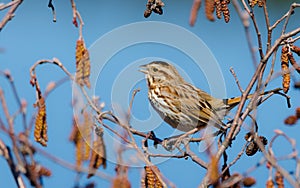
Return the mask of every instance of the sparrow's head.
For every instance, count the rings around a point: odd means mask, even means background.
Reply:
[[[141,65],[140,68],[141,68],[139,71],[144,73],[145,74],[148,81],[148,82],[152,83],[153,82],[159,82],[170,81],[179,82],[183,81],[182,77],[181,77],[176,68],[172,65],[166,62],[160,61],[154,61],[150,63],[145,65]]]

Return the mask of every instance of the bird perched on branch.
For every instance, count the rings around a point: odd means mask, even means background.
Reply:
[[[203,129],[208,125],[212,125],[220,129],[228,127],[222,122],[224,116],[234,107],[238,105],[241,100],[241,97],[237,97],[226,99],[220,99],[216,98],[187,82],[183,79],[174,66],[166,62],[160,61],[155,61],[148,64],[140,66],[140,71],[144,73],[147,81],[148,89],[148,97],[151,104],[165,122],[166,122],[174,128],[182,131],[187,132],[195,128]],[[253,96],[249,94],[247,98],[251,98]],[[261,95],[263,95],[271,92],[266,92]]]

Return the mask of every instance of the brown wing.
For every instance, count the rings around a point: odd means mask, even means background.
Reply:
[[[199,121],[199,125],[202,126],[206,126],[209,121],[213,123],[215,127],[216,126],[225,126],[225,124],[221,121],[222,119],[217,112],[217,111],[212,103],[212,102],[216,100],[208,94],[204,92],[189,84],[181,84],[177,86],[178,94],[180,97],[180,101],[182,108],[181,107],[181,112],[189,116],[189,117]]]

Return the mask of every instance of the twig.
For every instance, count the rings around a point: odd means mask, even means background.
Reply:
[[[287,27],[287,25],[289,22],[290,17],[293,13],[295,8],[300,7],[300,4],[294,3],[290,6],[290,10],[289,10],[287,15],[282,29],[281,34],[282,36],[285,32]]]
[[[55,8],[52,2],[52,0],[49,0],[48,7],[51,8],[53,16],[53,22],[56,22],[56,15]]]
[[[79,167],[73,164],[63,160],[45,151],[44,150],[37,147],[34,147],[35,150],[40,154],[44,156],[55,163],[72,170],[75,171],[83,173],[90,173],[89,168],[85,168],[83,167],[77,168]],[[106,174],[102,172],[96,171],[94,175],[109,181],[112,181],[113,178]]]
[[[14,14],[18,7],[23,1],[24,0],[16,0],[14,1],[10,2],[12,3],[7,4],[7,6],[3,6],[3,9],[8,7],[8,6],[12,7],[10,9],[0,23],[0,33],[4,27],[8,22],[9,21],[14,17]]]
[[[17,169],[12,157],[10,150],[4,143],[0,138],[0,155],[4,155],[3,156],[6,160],[9,166],[14,178],[16,183],[18,187],[19,188],[24,188],[26,187],[22,178],[19,171]]]
[[[291,186],[295,187],[299,187],[300,186],[299,182],[295,181],[291,176],[288,171],[287,171],[279,165],[273,155],[272,147],[272,143],[277,137],[281,135],[285,137],[286,135],[281,131],[275,131],[276,134],[271,141],[269,145],[269,149],[266,153],[264,145],[260,140],[259,138],[255,138],[255,141],[259,147],[262,152],[263,152],[264,156],[273,167],[282,174],[287,181],[291,184]],[[257,137],[257,136],[258,135],[254,136]],[[290,141],[289,138],[288,141]],[[288,138],[287,136],[286,138]]]
[[[128,122],[129,120],[128,124],[130,122],[131,112],[133,104],[134,99],[136,94],[140,91],[140,88],[136,89],[135,89],[132,94],[131,100],[129,106],[127,114],[128,118]]]
[[[53,59],[53,60],[44,59],[37,61],[32,67],[31,65],[30,72],[31,77],[35,77],[35,70],[38,65],[47,64],[45,63],[53,64],[59,66],[60,70],[61,68],[71,80],[74,80],[74,76],[69,72],[59,60],[60,59],[54,58]]]
[[[239,81],[233,68],[234,67],[230,67],[230,71],[234,78],[239,90],[240,90],[241,93],[245,92],[244,91],[241,86]]]
[[[9,82],[13,92],[14,97],[18,104],[22,114],[22,121],[24,130],[28,129],[27,128],[26,117],[26,111],[25,107],[22,103],[18,93],[15,85],[14,80],[9,71],[0,71],[0,75],[6,76],[4,77],[7,78]]]

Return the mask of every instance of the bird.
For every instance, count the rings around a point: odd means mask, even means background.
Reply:
[[[207,93],[184,80],[177,70],[172,64],[162,61],[154,61],[144,65],[141,65],[139,71],[145,74],[145,78],[147,82],[148,92],[148,98],[152,106],[164,121],[172,127],[183,132],[187,132],[197,128],[202,129],[210,125],[224,130],[227,126],[223,121],[225,115],[229,114],[229,111],[240,103],[242,97],[236,97],[225,99],[216,98]],[[252,98],[251,94],[246,98]],[[269,93],[268,91],[263,94]]]

